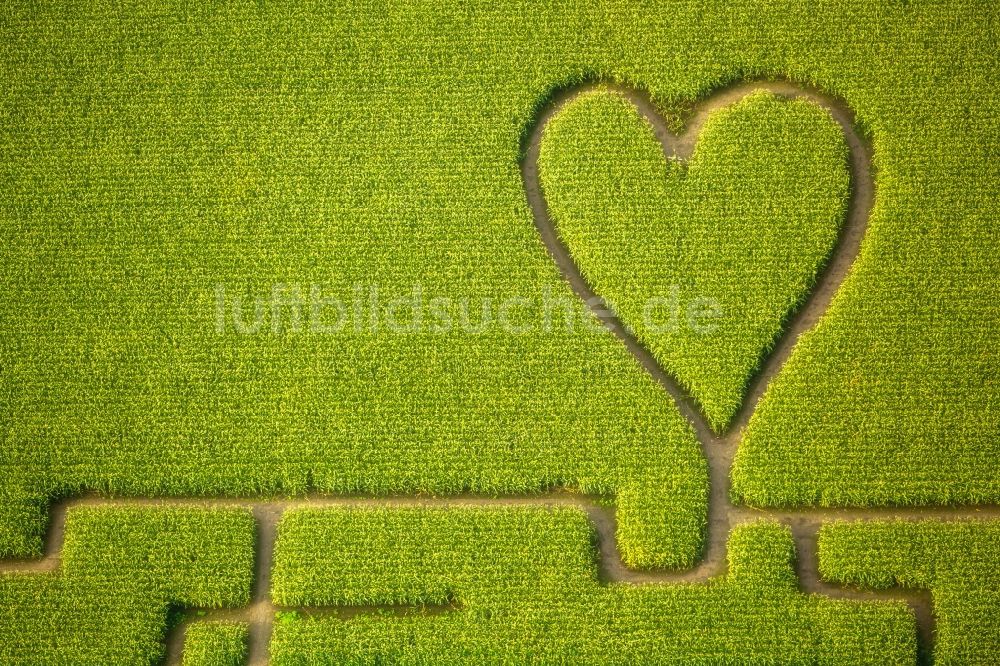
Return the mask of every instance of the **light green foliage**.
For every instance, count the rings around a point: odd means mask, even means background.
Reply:
[[[825,258],[831,253],[846,211],[849,186],[846,145],[841,130],[823,109],[807,101],[786,102],[768,93],[757,93],[712,114],[702,129],[690,162],[667,161],[650,125],[626,98],[606,91],[595,91],[570,102],[546,126],[539,163],[544,196],[560,235],[588,283],[608,302],[654,357],[692,393],[715,430],[722,430],[742,404],[746,383],[778,335],[790,311],[803,300]]]
[[[282,605],[416,605],[411,613],[371,613],[345,620],[328,614],[289,616],[275,625],[271,653],[274,664],[426,664],[575,663],[580,664],[727,663],[912,664],[915,658],[914,623],[905,605],[894,603],[856,603],[803,595],[798,591],[792,566],[794,550],[788,529],[771,522],[738,527],[730,539],[730,576],[705,584],[636,586],[601,582],[595,566],[594,535],[585,514],[575,509],[493,508],[465,509],[306,509],[287,512],[279,526],[273,581],[274,599]],[[447,604],[458,608],[439,612],[422,604]]]
[[[238,606],[248,604],[253,576],[254,524],[249,511],[184,508],[102,508],[75,508],[68,513],[61,567],[56,573],[0,573],[0,663],[36,666],[40,664],[153,664],[162,658],[169,605],[207,607]]]
[[[997,503],[1000,499],[1000,385],[995,360],[1000,338],[1000,234],[995,204],[1000,194],[1000,172],[995,147],[1000,139],[1000,88],[989,83],[1000,66],[998,9],[975,2],[915,3],[868,3],[877,16],[858,6],[849,11],[851,27],[804,3],[799,11],[814,14],[813,34],[795,31],[804,54],[790,57],[796,70],[846,98],[873,137],[877,194],[868,234],[855,269],[818,329],[806,335],[761,402],[748,427],[736,463],[732,486],[738,498],[757,505],[911,505],[957,503]],[[846,40],[870,30],[879,35],[877,50],[831,58],[828,47],[838,41],[836,24]],[[821,64],[803,55],[810,50]]]
[[[645,88],[670,111],[738,77],[787,76],[842,96],[874,136],[879,198],[860,263],[817,332],[805,339],[757,413],[736,484],[753,501],[997,500],[998,389],[993,350],[998,349],[997,146],[1000,99],[995,11],[981,2],[760,2],[686,3],[662,11],[616,2],[557,4],[436,1],[331,4],[96,2],[73,5],[7,3],[0,12],[0,143],[0,406],[5,432],[0,454],[0,554],[38,552],[47,497],[84,488],[133,494],[249,494],[259,492],[524,492],[563,483],[617,496],[632,563],[686,562],[697,550],[704,509],[704,464],[670,403],[610,334],[569,334],[561,324],[519,335],[446,333],[370,334],[349,324],[337,335],[288,333],[251,335],[215,334],[214,288],[224,283],[229,298],[266,297],[274,283],[319,285],[348,301],[355,285],[377,284],[383,299],[408,295],[418,281],[427,296],[469,297],[474,319],[483,300],[523,295],[540,307],[542,289],[575,303],[533,229],[518,170],[521,140],[547,90],[595,74]]]
[[[838,522],[822,526],[819,539],[820,572],[828,580],[879,589],[898,585],[931,590],[936,626],[934,664],[996,664],[1000,632],[1000,521],[937,522],[881,521],[877,522]]]
[[[205,622],[196,622],[186,627],[182,661],[182,666],[243,666],[247,654],[248,626],[244,623],[207,621]]]
[[[289,331],[287,308],[274,335],[270,314],[257,335],[215,332],[215,285],[224,284],[228,299],[267,297],[275,283],[320,286],[345,301],[377,284],[383,323],[388,301],[421,286],[425,297],[468,298],[475,318],[483,301],[525,296],[540,309],[544,293],[575,303],[534,230],[518,170],[522,139],[545,95],[559,85],[597,77],[645,88],[669,112],[735,79],[783,75],[842,97],[873,139],[878,197],[861,257],[825,319],[801,343],[761,403],[739,454],[734,490],[745,500],[769,504],[1000,501],[1000,386],[995,364],[1000,341],[1000,226],[995,223],[1000,190],[1000,101],[997,9],[982,0],[673,3],[660,9],[612,0],[549,4],[471,0],[304,3],[187,3],[97,0],[76,3],[4,3],[0,16],[0,377],[0,556],[39,552],[48,498],[85,489],[134,495],[297,493],[526,492],[563,484],[615,497],[625,557],[634,564],[681,564],[696,555],[705,515],[705,466],[692,437],[668,400],[609,333],[570,333],[561,322],[513,336],[494,327],[483,333],[370,331],[352,321],[336,335]],[[25,602],[2,607],[3,650],[49,651],[99,631],[142,626],[141,655],[153,655],[161,614],[94,602],[90,582],[65,575],[3,579],[4,593]],[[725,640],[715,628],[781,615],[776,607],[736,604],[717,602],[707,641]],[[739,632],[740,651],[785,648],[763,619],[764,634]],[[368,617],[353,623],[319,622],[335,644],[356,627],[390,625]]]

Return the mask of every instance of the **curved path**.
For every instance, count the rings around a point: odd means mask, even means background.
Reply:
[[[849,519],[898,518],[915,519],[942,516],[956,519],[1000,516],[996,507],[956,509],[938,507],[924,510],[901,509],[760,511],[733,504],[730,499],[730,471],[743,431],[772,379],[780,372],[800,336],[817,325],[852,268],[866,233],[875,195],[871,149],[856,131],[854,113],[840,100],[788,81],[753,81],[724,87],[700,102],[680,135],[672,133],[647,95],[631,88],[609,83],[590,83],[558,92],[542,110],[527,139],[520,171],[536,228],[565,279],[598,319],[616,336],[653,379],[664,388],[693,427],[709,466],[710,486],[708,538],[703,563],[686,573],[674,575],[650,575],[619,569],[616,578],[640,581],[694,581],[725,573],[726,565],[725,545],[732,526],[765,515],[789,524],[796,542],[798,573],[803,590],[837,597],[859,599],[890,598],[905,599],[916,613],[922,659],[930,658],[934,629],[930,595],[927,591],[899,590],[871,594],[824,583],[818,573],[816,538],[820,523],[834,518]],[[840,127],[849,150],[851,186],[849,208],[834,249],[807,298],[788,319],[770,352],[766,354],[748,385],[742,406],[723,434],[714,433],[692,396],[656,360],[590,287],[557,232],[544,199],[538,165],[541,142],[546,125],[561,108],[581,94],[596,89],[610,90],[627,98],[651,126],[667,159],[689,159],[703,125],[713,111],[732,104],[754,92],[767,91],[786,99],[806,99],[825,109]],[[620,564],[620,559],[604,549],[609,540],[602,539],[603,561]]]
[[[667,391],[694,429],[710,468],[709,530],[703,561],[695,568],[681,572],[636,571],[624,566],[615,542],[615,510],[599,505],[597,499],[559,489],[546,494],[509,497],[458,496],[449,498],[394,497],[308,496],[300,499],[228,498],[125,498],[118,500],[88,495],[53,504],[43,559],[24,561],[0,561],[0,571],[53,571],[58,568],[67,510],[76,506],[121,504],[134,505],[176,505],[250,508],[257,524],[255,583],[250,607],[210,610],[197,619],[225,619],[250,623],[250,664],[267,664],[267,650],[275,608],[269,596],[271,566],[278,521],[285,510],[302,507],[342,506],[577,506],[587,513],[597,534],[602,579],[627,583],[695,583],[727,573],[725,543],[733,525],[771,517],[791,527],[797,550],[797,570],[803,591],[856,600],[896,599],[907,602],[917,615],[922,661],[930,658],[933,634],[933,619],[929,592],[918,590],[861,591],[822,582],[818,573],[816,534],[822,523],[837,519],[1000,519],[1000,507],[961,507],[765,510],[731,504],[729,496],[729,471],[743,431],[771,379],[780,371],[800,335],[815,326],[832,301],[858,255],[874,199],[870,149],[854,130],[853,115],[843,103],[817,92],[781,81],[744,83],[724,88],[702,102],[680,136],[671,133],[646,95],[620,86],[604,84],[582,85],[555,95],[539,114],[527,138],[521,168],[527,198],[538,232],[566,280],[609,330],[617,336],[646,371]],[[610,89],[628,97],[650,124],[668,157],[689,158],[704,121],[713,110],[728,105],[759,89],[785,97],[809,99],[828,111],[842,129],[850,151],[852,190],[849,210],[836,247],[810,296],[792,316],[748,387],[744,404],[724,434],[714,434],[694,401],[591,290],[558,236],[548,213],[538,177],[538,157],[543,129],[556,112],[580,93],[597,88]],[[167,640],[167,663],[179,663],[188,616]],[[303,609],[309,613],[334,613],[345,617],[367,610],[355,608]]]
[[[535,224],[542,239],[563,275],[576,293],[609,330],[613,332],[651,377],[665,389],[691,424],[708,462],[710,479],[709,532],[704,562],[691,573],[699,578],[725,569],[725,541],[740,508],[730,503],[730,471],[743,430],[772,378],[780,371],[801,334],[814,326],[826,311],[857,257],[866,231],[875,193],[869,148],[855,131],[853,114],[844,104],[820,93],[786,82],[748,82],[721,89],[700,104],[681,135],[672,134],[648,97],[632,89],[609,84],[590,84],[561,92],[543,109],[529,137],[521,167],[522,178]],[[827,110],[841,128],[849,149],[851,188],[848,212],[832,254],[818,276],[816,284],[806,299],[788,320],[771,351],[761,362],[758,372],[749,383],[743,403],[726,432],[718,436],[711,428],[693,399],[668,372],[661,367],[645,347],[591,288],[562,242],[550,217],[541,187],[538,162],[542,137],[547,123],[564,106],[582,93],[598,89],[610,90],[627,97],[651,126],[667,158],[689,159],[706,118],[715,110],[732,104],[760,89],[789,99],[804,98]]]
[[[632,89],[610,84],[588,84],[557,94],[542,111],[528,140],[521,166],[522,179],[536,227],[551,256],[574,291],[621,341],[640,364],[670,395],[694,428],[700,442],[714,451],[707,451],[710,461],[719,447],[734,449],[742,432],[771,379],[780,371],[801,334],[814,326],[826,311],[854,263],[866,232],[875,194],[869,148],[855,130],[853,113],[840,102],[820,93],[786,82],[754,82],[731,86],[718,91],[700,104],[681,135],[673,135],[647,96]],[[544,127],[559,110],[582,93],[601,89],[613,91],[627,98],[651,126],[667,158],[689,159],[702,126],[713,111],[732,104],[756,91],[767,91],[784,98],[809,100],[826,110],[842,129],[850,154],[851,191],[848,212],[833,252],[818,276],[816,284],[806,299],[788,319],[772,349],[761,362],[759,370],[749,383],[743,404],[722,437],[713,432],[694,400],[620,321],[614,313],[589,286],[560,238],[549,215],[540,183],[538,161]]]

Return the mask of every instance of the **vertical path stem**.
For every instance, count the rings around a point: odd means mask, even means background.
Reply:
[[[252,507],[257,530],[257,538],[255,558],[255,578],[252,603],[249,616],[249,650],[248,665],[253,666],[264,666],[269,663],[269,644],[273,625],[275,610],[271,597],[271,572],[278,525],[282,511],[280,506],[273,504],[260,504]]]

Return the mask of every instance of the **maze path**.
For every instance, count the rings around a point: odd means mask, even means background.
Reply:
[[[733,526],[761,513],[781,520],[792,527],[798,554],[798,572],[803,589],[838,597],[865,598],[869,596],[822,583],[816,567],[816,533],[822,521],[832,519],[867,519],[883,516],[912,519],[932,517],[970,518],[998,515],[994,507],[959,510],[938,507],[923,509],[776,511],[757,512],[730,502],[730,470],[744,430],[771,380],[781,371],[800,336],[818,323],[848,276],[861,250],[875,196],[871,148],[855,129],[855,115],[843,101],[788,81],[746,81],[716,91],[699,104],[680,135],[672,133],[648,96],[637,90],[616,84],[590,83],[558,91],[543,108],[526,141],[521,169],[525,190],[537,230],[565,279],[607,329],[614,333],[643,368],[662,386],[691,424],[710,467],[709,533],[703,562],[682,579],[699,580],[721,573],[725,569],[727,535]],[[712,111],[732,104],[757,91],[767,91],[784,98],[809,100],[827,111],[841,128],[850,153],[851,192],[848,211],[834,251],[818,277],[815,287],[787,322],[772,350],[762,361],[756,376],[751,379],[741,408],[723,434],[714,432],[695,402],[670,373],[665,371],[583,278],[567,247],[563,244],[550,217],[540,182],[538,161],[544,128],[559,110],[582,93],[597,89],[608,89],[626,97],[652,127],[667,159],[689,159],[702,127]],[[929,594],[899,593],[894,596],[906,599],[916,613],[922,650],[930,654],[934,628]]]
[[[834,298],[860,251],[874,199],[870,149],[854,128],[854,115],[841,101],[787,82],[744,82],[718,91],[700,104],[681,135],[673,136],[649,99],[642,93],[616,85],[588,84],[557,92],[539,114],[525,143],[521,171],[527,197],[539,234],[566,280],[609,330],[619,338],[644,369],[666,390],[695,430],[710,468],[709,533],[703,558],[697,567],[681,572],[635,571],[624,566],[615,541],[615,513],[592,498],[560,490],[546,494],[498,498],[459,495],[451,498],[310,496],[294,499],[125,498],[118,500],[89,495],[53,504],[44,557],[30,561],[0,561],[0,571],[53,571],[58,568],[67,511],[76,506],[113,504],[248,507],[253,511],[258,531],[254,597],[248,609],[212,609],[199,619],[241,620],[250,623],[250,664],[267,664],[267,645],[276,608],[270,601],[269,584],[277,524],[284,510],[301,507],[344,506],[379,506],[386,507],[515,505],[528,506],[577,506],[587,513],[598,535],[601,573],[604,580],[639,584],[704,581],[726,573],[726,539],[732,526],[763,518],[777,519],[791,527],[797,551],[797,571],[803,591],[855,600],[895,599],[905,601],[916,614],[923,656],[931,653],[934,627],[930,596],[926,591],[898,590],[866,592],[825,583],[818,577],[816,545],[819,525],[830,520],[918,519],[1000,519],[1000,506],[844,509],[761,510],[732,504],[729,499],[729,473],[742,433],[771,379],[780,371],[801,334],[815,326]],[[625,95],[651,124],[668,157],[689,158],[702,124],[712,110],[734,103],[751,93],[762,89],[784,97],[808,99],[826,109],[842,129],[850,151],[852,186],[850,206],[837,246],[807,300],[790,319],[780,337],[749,386],[743,405],[724,434],[714,433],[692,399],[606,307],[586,283],[554,230],[539,184],[537,163],[542,132],[549,119],[564,105],[583,92],[602,86]],[[185,623],[168,638],[168,663],[180,663]],[[312,610],[348,616],[365,609],[340,608]]]
[[[250,665],[268,664],[267,647],[276,608],[271,602],[269,593],[271,566],[278,522],[285,510],[308,507],[459,507],[482,506],[576,507],[586,512],[598,537],[601,576],[605,581],[637,584],[698,582],[725,575],[727,566],[724,551],[721,560],[704,559],[698,567],[682,572],[637,571],[624,566],[616,545],[614,510],[598,503],[597,499],[566,491],[553,491],[547,494],[503,497],[458,496],[447,498],[426,498],[409,496],[387,497],[309,496],[296,499],[180,498],[130,498],[112,499],[94,495],[75,498],[54,504],[42,559],[0,562],[0,571],[51,572],[59,568],[67,512],[75,507],[119,505],[144,506],[185,506],[238,507],[252,509],[257,526],[257,553],[252,603],[248,608],[207,610],[198,620],[229,620],[247,622],[250,626]],[[837,519],[864,520],[895,518],[914,520],[933,518],[960,520],[991,518],[1000,520],[1000,507],[933,507],[925,509],[808,509],[797,511],[760,510],[747,507],[732,507],[727,513],[732,525],[768,518],[779,520],[792,528],[798,556],[795,564],[803,591],[859,601],[902,600],[916,612],[922,649],[929,652],[933,630],[930,595],[924,591],[902,589],[870,592],[828,584],[820,580],[816,552],[817,531],[822,523]],[[183,624],[168,637],[168,663],[179,664],[184,636]],[[347,616],[372,609],[354,608],[309,609],[309,612]]]

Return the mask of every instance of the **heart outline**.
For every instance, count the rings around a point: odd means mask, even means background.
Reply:
[[[610,331],[614,333],[639,363],[669,394],[692,426],[703,445],[723,440],[739,439],[770,382],[781,370],[802,334],[813,329],[828,309],[858,257],[874,201],[874,186],[869,148],[855,128],[854,114],[840,101],[813,89],[786,81],[749,81],[720,88],[701,100],[680,134],[671,131],[648,94],[638,89],[614,83],[594,81],[559,89],[542,107],[524,141],[521,164],[522,182],[536,228],[549,254],[574,292]],[[539,176],[538,160],[543,132],[548,123],[562,108],[582,94],[598,90],[618,93],[630,101],[650,126],[667,160],[689,160],[705,122],[713,110],[734,104],[756,91],[766,91],[783,98],[809,100],[828,112],[841,129],[848,148],[850,184],[847,214],[829,256],[820,267],[814,284],[799,304],[788,313],[771,349],[761,355],[757,369],[749,378],[741,405],[725,429],[717,433],[709,425],[697,402],[672,374],[662,367],[617,315],[589,285],[557,232],[546,203]]]

